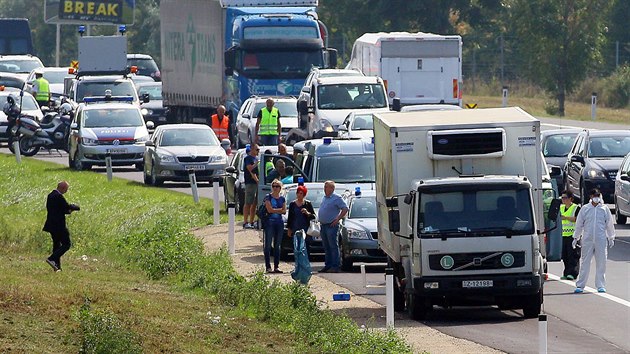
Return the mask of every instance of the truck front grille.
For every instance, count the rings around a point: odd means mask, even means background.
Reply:
[[[450,271],[467,271],[474,270],[497,269],[516,268],[525,266],[525,252],[512,252],[506,251],[504,252],[463,253],[445,254],[437,254],[429,256],[429,266],[431,270]],[[444,257],[450,257],[453,259],[452,266],[445,268],[442,264],[451,265],[450,259],[443,260]],[[509,258],[513,259],[513,263],[508,262]],[[502,258],[507,263],[503,265]],[[496,253],[498,255],[490,256]],[[511,257],[507,255],[509,253]]]

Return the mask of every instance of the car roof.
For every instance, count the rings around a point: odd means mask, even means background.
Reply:
[[[137,88],[143,87],[154,86],[162,86],[162,82],[150,81],[142,81],[140,82],[136,82],[135,84]]]
[[[583,129],[575,128],[568,128],[564,129],[559,129],[545,130],[540,132],[543,137],[555,135],[576,135],[581,132],[583,131]]]
[[[138,53],[134,54],[127,54],[127,59],[153,59],[152,56],[151,56],[147,54],[141,54]]]
[[[26,81],[24,78],[24,74],[13,73],[11,72],[6,72],[0,71],[0,77],[5,77],[14,79],[18,79],[25,82]]]
[[[401,112],[423,111],[440,110],[459,110],[463,109],[460,106],[447,104],[427,104],[425,105],[412,105],[404,106],[401,108]]]
[[[355,139],[331,139],[330,144],[325,144],[323,139],[316,139],[299,142],[295,144],[295,147],[309,152],[309,155],[314,149],[314,154],[317,156],[334,155],[359,155],[374,154],[374,144],[368,139]]]
[[[247,99],[249,100],[253,100],[257,103],[262,102],[266,102],[267,98],[272,98],[275,102],[296,101],[297,101],[297,97],[277,96],[254,96]]]
[[[38,58],[39,57],[30,54],[25,54],[21,55],[0,55],[0,61],[5,60],[22,60],[33,59],[42,61]]]
[[[589,137],[596,137],[615,136],[630,136],[630,130],[590,130],[588,131]],[[582,133],[586,134],[586,130]]]
[[[5,97],[9,95],[9,94],[13,94],[16,98],[20,96],[20,94],[19,94],[21,90],[12,88],[5,88],[5,90],[1,91],[0,92],[0,96]],[[24,96],[29,96],[34,97],[28,92],[24,91]],[[3,104],[4,103],[0,102],[1,103]]]
[[[318,73],[318,77],[322,77],[343,76],[365,76],[361,71],[353,69],[326,69],[314,68],[313,71],[317,71]]]
[[[343,84],[374,84],[381,83],[381,79],[379,77],[369,76],[338,76],[334,77],[324,77],[316,79],[320,85]]]
[[[208,125],[202,124],[164,124],[166,125],[161,125],[157,127],[155,131],[170,130],[191,129],[198,129],[211,130],[211,129]]]
[[[32,70],[33,71],[37,70],[41,70],[45,72],[68,72],[68,68],[66,67],[42,67],[44,68],[40,68]],[[70,75],[72,74],[67,74]]]

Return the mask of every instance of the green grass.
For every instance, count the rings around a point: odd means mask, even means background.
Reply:
[[[0,313],[0,352],[85,352],[89,353],[132,352],[336,352],[345,353],[382,352],[407,352],[411,349],[392,332],[362,331],[351,320],[320,309],[313,295],[302,285],[271,282],[261,272],[248,279],[237,274],[225,249],[207,255],[202,244],[188,230],[212,223],[212,202],[206,199],[195,205],[190,196],[117,179],[109,184],[104,176],[88,172],[74,172],[57,165],[26,158],[19,166],[11,155],[0,155],[0,193],[4,196],[0,202]],[[63,257],[63,273],[53,273],[44,261],[51,248],[50,235],[41,231],[45,215],[45,198],[59,180],[67,180],[71,187],[65,198],[81,204],[81,210],[67,217],[74,247]],[[227,216],[221,213],[222,222],[226,222]]]

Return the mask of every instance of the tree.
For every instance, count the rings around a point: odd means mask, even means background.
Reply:
[[[601,63],[601,48],[604,41],[604,28],[611,2],[607,0],[540,0],[533,2],[529,0],[511,0],[506,2],[509,8],[509,25],[515,29],[519,45],[518,51],[525,59],[533,64],[524,74],[537,84],[556,96],[558,103],[559,115],[564,116],[566,95],[571,92],[585,79],[590,67],[595,63]]]

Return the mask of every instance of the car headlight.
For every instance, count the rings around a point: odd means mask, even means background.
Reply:
[[[83,137],[81,140],[83,145],[85,145],[92,146],[97,145],[98,140],[96,139],[87,138]]]
[[[149,109],[143,108],[141,110],[142,115],[145,116],[150,114],[149,112],[151,111],[147,110]]]
[[[175,162],[175,157],[171,155],[163,154],[158,154],[158,156],[161,162],[169,162],[167,163]]]
[[[368,232],[364,230],[351,229],[347,229],[348,233],[348,238],[353,239],[370,239],[370,236]]]
[[[333,126],[328,120],[324,119],[321,120],[322,126],[322,130],[326,132],[334,132],[335,130]]]
[[[591,178],[606,178],[606,174],[603,171],[595,169],[590,169],[588,172],[588,176]]]
[[[227,156],[215,156],[210,158],[209,162],[214,163],[228,164],[227,163]]]
[[[140,137],[136,139],[135,140],[136,144],[137,143],[145,142],[149,140],[149,135],[145,135],[145,136]]]

